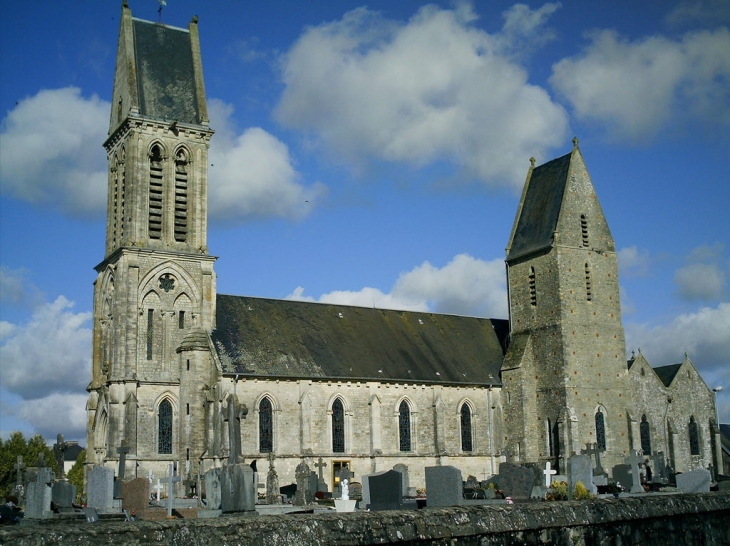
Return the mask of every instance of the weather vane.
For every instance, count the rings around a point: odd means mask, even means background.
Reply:
[[[158,9],[159,21],[161,24],[162,20],[162,11],[164,6],[166,6],[166,0],[158,0],[159,5]]]

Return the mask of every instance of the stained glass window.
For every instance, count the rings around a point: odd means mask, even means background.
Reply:
[[[344,453],[345,451],[344,408],[341,400],[337,397],[332,406],[332,438],[333,452],[340,453]]]
[[[259,439],[260,445],[258,450],[262,453],[270,453],[273,449],[273,432],[272,405],[270,400],[268,397],[264,397],[259,404]]]
[[[695,418],[691,415],[688,429],[689,433],[690,451],[690,455],[700,455],[700,451],[699,432],[697,423],[695,422]]]
[[[148,309],[147,316],[147,327],[146,350],[146,360],[152,360],[153,352],[154,330],[153,331],[154,309]]]
[[[471,413],[469,405],[465,403],[461,408],[461,441],[462,451],[466,452],[470,452],[473,450],[472,437],[472,424]]]
[[[600,408],[595,415],[596,441],[598,449],[605,450],[606,448],[606,444],[605,425],[604,416]]]
[[[410,408],[405,400],[401,402],[399,409],[399,446],[401,452],[407,452],[411,451],[411,431]]]
[[[650,427],[647,421],[646,415],[642,415],[642,419],[640,425],[640,433],[642,452],[645,455],[651,455],[651,448]]]
[[[160,404],[158,410],[158,454],[172,454],[172,433],[173,429],[172,425],[173,417],[172,405],[169,400],[165,399]]]

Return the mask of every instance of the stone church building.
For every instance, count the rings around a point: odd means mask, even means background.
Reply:
[[[109,162],[106,246],[94,287],[93,366],[88,402],[87,464],[117,466],[119,446],[126,444],[126,477],[162,475],[171,463],[186,479],[227,462],[231,448],[264,473],[273,452],[281,484],[293,483],[295,467],[304,459],[321,469],[331,491],[337,469],[347,465],[357,477],[401,464],[408,466],[411,486],[423,487],[425,466],[452,465],[480,478],[496,473],[501,461],[551,463],[563,471],[567,456],[595,443],[602,452],[603,466],[609,469],[635,450],[648,455],[663,451],[668,465],[677,472],[717,466],[721,453],[713,396],[688,357],[678,364],[653,368],[641,352],[627,361],[621,315],[616,247],[576,140],[571,152],[540,166],[531,164],[506,252],[510,320],[378,309],[217,294],[214,261],[207,244],[208,147],[214,132],[208,121],[197,19],[184,29],[136,19],[123,2],[109,132],[105,145]]]

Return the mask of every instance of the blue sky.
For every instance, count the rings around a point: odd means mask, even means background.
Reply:
[[[531,155],[540,163],[569,152],[576,134],[618,248],[622,307],[628,352],[640,349],[654,367],[681,362],[686,350],[710,387],[725,386],[718,398],[722,422],[730,422],[730,239],[728,162],[730,145],[730,0],[552,3],[375,1],[255,2],[169,0],[161,15],[164,24],[183,27],[198,14],[207,94],[214,136],[211,147],[209,249],[216,256],[219,293],[332,302],[507,318],[503,256]],[[2,2],[0,14],[0,435],[16,430],[84,440],[86,387],[89,381],[93,267],[104,258],[106,159],[102,145],[107,133],[121,2],[69,1]],[[130,0],[134,17],[158,21],[157,0]]]

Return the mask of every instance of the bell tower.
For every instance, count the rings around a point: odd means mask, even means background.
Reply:
[[[538,167],[532,161],[506,252],[510,317],[510,347],[502,370],[510,437],[507,441],[511,450],[520,460],[558,463],[563,471],[565,458],[593,443],[606,452],[603,457],[608,465],[621,463],[630,450],[629,410],[631,403],[624,335],[621,319],[617,259],[614,242],[578,145],[576,138],[572,152]]]
[[[127,464],[162,472],[170,462],[183,463],[205,451],[200,439],[193,436],[185,422],[202,419],[203,385],[212,385],[216,371],[205,351],[215,314],[215,274],[207,246],[207,179],[208,147],[213,131],[209,128],[196,17],[185,30],[134,18],[125,0],[123,4],[108,138],[104,144],[108,159],[108,199],[105,256],[95,270],[92,376],[87,407],[88,463],[102,464],[115,460],[122,441],[128,446]],[[138,443],[138,438],[155,439]]]

